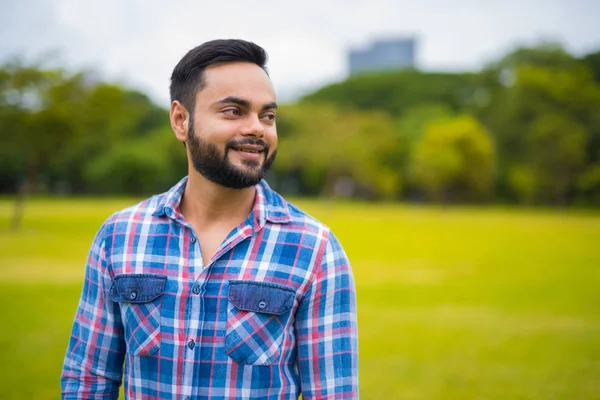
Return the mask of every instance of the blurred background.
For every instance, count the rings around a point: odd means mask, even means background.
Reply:
[[[244,38],[263,46],[269,54],[269,71],[278,95],[279,155],[267,179],[270,185],[305,210],[329,225],[341,240],[353,264],[358,288],[362,399],[600,399],[600,151],[600,1],[532,0],[514,3],[494,1],[305,1],[300,4],[280,2],[205,2],[3,0],[0,16],[0,298],[6,306],[0,333],[0,398],[57,398],[60,369],[80,291],[87,252],[96,230],[111,213],[169,188],[187,173],[185,149],[175,140],[169,124],[169,77],[174,66],[191,47],[215,38]]]

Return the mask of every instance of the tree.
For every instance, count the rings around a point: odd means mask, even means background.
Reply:
[[[11,62],[1,68],[1,77],[0,112],[2,123],[0,127],[0,140],[5,150],[22,155],[25,170],[24,178],[19,188],[11,225],[16,230],[20,226],[25,200],[34,189],[40,172],[66,145],[80,134],[81,128],[77,116],[77,111],[85,92],[85,83],[83,74],[70,75],[61,70],[44,70],[36,66],[25,66],[18,62]]]
[[[522,200],[529,203],[547,201],[557,204],[565,204],[570,190],[577,184],[577,177],[585,162],[585,149],[587,133],[583,127],[576,121],[570,120],[562,114],[546,114],[536,119],[531,125],[527,142],[530,156],[528,160],[513,167],[509,179]]]
[[[598,161],[600,142],[600,87],[594,80],[588,67],[567,53],[559,45],[543,44],[537,47],[518,49],[487,69],[480,75],[478,94],[472,110],[494,136],[499,156],[499,192],[510,199],[525,202],[564,204],[569,201],[577,187],[578,175],[588,165]]]
[[[412,172],[414,184],[425,192],[429,199],[440,202],[453,201],[470,201],[491,199],[492,195],[495,161],[495,153],[493,143],[489,135],[473,117],[466,115],[461,115],[447,120],[432,123],[426,128],[424,136],[415,146],[412,161]]]
[[[302,101],[311,103],[320,102],[330,103],[342,108],[385,111],[393,117],[401,116],[405,111],[418,106],[434,104],[444,104],[453,112],[461,111],[468,103],[472,97],[474,89],[473,74],[432,73],[410,70],[402,71],[388,72],[354,76],[345,81],[324,87],[304,97]]]
[[[412,107],[404,112],[402,116],[395,121],[395,135],[398,141],[394,156],[390,162],[394,169],[400,171],[403,183],[403,197],[408,199],[419,198],[419,189],[410,177],[411,159],[411,153],[417,144],[422,138],[428,126],[434,122],[444,121],[450,119],[454,114],[450,108],[445,104],[426,104],[418,106]]]
[[[519,70],[518,84],[525,93],[521,93],[522,101],[527,103],[537,101],[537,105],[522,105],[520,112],[530,112],[529,119],[524,121],[523,156],[515,165],[519,166],[521,172],[530,175],[529,189],[525,189],[516,182],[513,168],[509,176],[509,180],[523,202],[547,202],[558,204],[565,204],[570,191],[575,187],[577,174],[581,171],[586,162],[586,146],[589,139],[589,133],[579,118],[574,117],[578,114],[575,104],[565,104],[579,92],[575,83],[570,81],[576,76],[563,76],[544,69],[533,68]],[[564,101],[564,107],[559,106]],[[550,90],[553,86],[557,90]],[[574,93],[567,93],[572,89]]]
[[[598,83],[600,83],[600,51],[596,51],[598,52],[591,53],[583,57],[583,61],[587,66],[592,73],[594,80]]]
[[[114,142],[110,148],[93,156],[85,166],[82,175],[90,187],[89,193],[99,194],[110,193],[144,195],[165,191],[175,182],[187,174],[187,160],[185,148],[176,139],[170,127],[156,130],[145,137],[118,141]]]
[[[26,65],[18,61],[12,61],[0,67],[0,174],[1,192],[18,191],[11,225],[15,230],[20,226],[25,200],[35,189],[41,177],[51,185],[61,186],[76,192],[91,192],[90,183],[102,185],[93,187],[95,192],[123,191],[123,187],[117,188],[117,180],[88,178],[103,175],[98,171],[109,171],[113,164],[127,160],[127,165],[134,170],[138,169],[154,171],[164,165],[162,157],[140,156],[140,150],[123,149],[123,146],[133,145],[151,152],[149,133],[168,125],[168,111],[153,104],[147,96],[142,93],[99,81],[89,72],[70,73],[60,69],[46,69],[39,65]],[[131,182],[131,192],[148,187],[151,183]],[[151,173],[147,178],[156,181],[161,174]],[[96,174],[84,174],[90,170],[95,170]]]
[[[280,134],[278,158],[274,165],[274,171],[282,175],[298,176],[305,191],[314,194],[320,193],[334,195],[344,192],[347,196],[353,194],[369,198],[389,198],[397,195],[401,186],[399,171],[394,170],[389,161],[397,152],[397,139],[394,134],[392,121],[385,113],[360,111],[348,113],[330,104],[314,104],[305,103],[282,107],[278,121],[278,130]]]
[[[145,141],[152,141],[154,131],[167,127],[170,132],[168,112],[152,103],[149,98],[142,93],[104,82],[98,82],[87,92],[79,107],[79,113],[83,130],[80,140],[69,143],[65,151],[60,158],[55,158],[53,166],[54,180],[68,182],[71,191],[77,193],[104,193],[114,191],[110,180],[88,180],[89,176],[85,174],[90,163],[100,157],[106,160],[112,158],[108,153],[116,151],[122,146],[127,146],[133,143],[140,144]],[[172,134],[167,135],[172,139]]]

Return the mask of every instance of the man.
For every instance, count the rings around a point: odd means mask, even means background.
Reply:
[[[112,215],[99,230],[90,250],[82,293],[64,363],[61,381],[64,399],[117,398],[123,374],[125,397],[132,399],[297,399],[301,392],[303,399],[357,399],[357,331],[354,280],[345,252],[329,229],[287,202],[270,188],[263,179],[277,152],[276,97],[266,70],[266,53],[260,46],[241,40],[216,40],[200,45],[185,55],[172,73],[170,121],[176,138],[187,146],[188,175],[167,192]]]

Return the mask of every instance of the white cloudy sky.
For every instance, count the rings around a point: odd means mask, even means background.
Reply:
[[[230,1],[174,0],[0,0],[0,58],[21,53],[32,59],[58,49],[60,62],[72,68],[94,68],[107,79],[124,82],[146,92],[161,105],[168,106],[168,84],[172,68],[187,50],[204,41],[216,38],[242,38],[254,41],[264,47],[270,55],[269,69],[277,91],[284,98],[300,91],[344,78],[347,74],[346,53],[349,48],[366,45],[374,38],[416,34],[419,40],[418,66],[428,70],[473,70],[496,58],[518,44],[531,44],[543,39],[559,41],[576,54],[600,50],[600,0],[344,0],[310,0],[292,1],[278,0]]]

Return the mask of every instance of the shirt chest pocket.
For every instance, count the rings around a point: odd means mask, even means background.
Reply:
[[[161,325],[161,305],[166,280],[166,276],[151,274],[122,274],[114,276],[110,291],[111,298],[120,305],[125,339],[129,353],[135,356],[148,356],[154,354],[160,347]]]
[[[235,361],[241,364],[266,365],[274,363],[280,357],[282,344],[294,302],[295,293],[293,289],[280,285],[260,282],[242,281],[229,281],[228,308],[225,343],[225,352]]]

